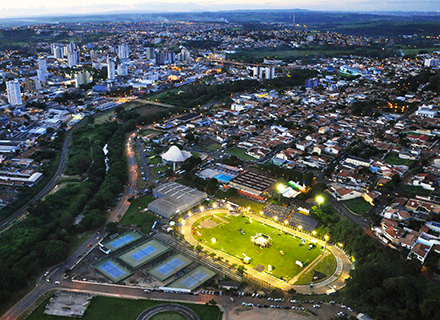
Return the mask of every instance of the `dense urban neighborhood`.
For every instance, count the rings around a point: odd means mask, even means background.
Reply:
[[[231,17],[206,22],[169,16],[161,21],[91,22],[62,22],[0,28],[0,65],[0,309],[4,319],[42,319],[44,314],[95,319],[107,317],[95,312],[119,303],[117,298],[141,299],[142,303],[128,300],[130,316],[145,320],[167,309],[193,319],[256,319],[317,319],[440,319],[437,306],[440,300],[440,28],[386,35],[344,31],[307,26],[301,15],[290,14],[285,22],[242,21],[231,13]],[[158,300],[181,303],[159,306]]]

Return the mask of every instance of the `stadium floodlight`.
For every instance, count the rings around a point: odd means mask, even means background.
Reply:
[[[304,228],[300,225],[299,224],[298,228],[300,231]]]
[[[320,206],[323,202],[324,203],[325,200],[323,196],[317,196],[316,199],[317,204],[318,202],[318,204],[320,210]]]
[[[280,202],[280,197],[282,192],[285,190],[286,186],[284,184],[280,183],[276,186],[278,193],[279,191],[279,200]]]
[[[217,241],[216,238],[212,238],[211,240],[213,244],[214,242],[214,245]]]
[[[317,233],[314,229],[312,232],[313,236],[316,236],[316,232]]]
[[[327,235],[324,236],[325,242],[324,251],[326,249],[326,245],[329,239],[329,236]]]

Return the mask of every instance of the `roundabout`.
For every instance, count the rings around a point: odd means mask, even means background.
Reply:
[[[298,292],[306,294],[317,293],[325,293],[330,289],[338,290],[345,285],[344,280],[349,277],[349,272],[352,267],[350,260],[340,249],[324,241],[257,215],[249,214],[244,215],[230,212],[224,208],[210,211],[205,211],[187,218],[181,230],[186,240],[195,247],[200,246],[210,255],[214,254],[220,259],[226,262],[230,265],[243,266],[249,276],[286,291],[293,288]],[[325,274],[319,273],[319,282],[314,282],[312,287],[309,283],[299,285],[295,282],[304,283],[304,275],[316,275],[315,268],[327,264],[329,272]]]

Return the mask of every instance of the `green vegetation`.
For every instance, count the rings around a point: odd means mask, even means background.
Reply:
[[[403,159],[402,159],[397,156],[390,154],[389,154],[385,157],[384,161],[389,164],[394,165],[405,165],[410,167],[416,162],[415,160]]]
[[[166,312],[162,312],[155,315],[150,318],[152,320],[187,320],[187,318],[180,313],[176,312],[168,311],[164,311]]]
[[[162,158],[159,156],[153,156],[149,158],[150,165],[151,164],[156,165],[162,163]]]
[[[94,158],[92,163],[89,158],[84,160],[90,165],[85,169],[82,164],[69,162],[69,170],[76,172],[80,172],[86,176],[85,181],[81,183],[68,183],[54,194],[47,195],[44,200],[29,204],[27,218],[15,224],[3,233],[0,239],[0,281],[2,285],[0,289],[0,303],[6,302],[12,294],[27,285],[28,280],[49,266],[54,265],[66,258],[69,251],[69,245],[75,239],[77,234],[81,234],[85,231],[102,226],[105,221],[105,209],[114,204],[114,200],[122,190],[126,177],[126,164],[124,154],[125,134],[119,130],[120,126],[115,122],[95,126],[85,125],[75,131],[72,138],[73,158],[79,154],[86,154]],[[107,143],[109,147],[109,170],[106,172],[102,148]],[[79,224],[74,224],[74,219],[80,214],[84,214]],[[86,147],[78,146],[82,143],[86,143]],[[90,140],[83,137],[93,137]]]
[[[374,207],[372,206],[361,197],[353,199],[352,199],[340,202],[342,203],[352,211],[355,213],[360,214],[364,214],[370,211],[370,209]]]
[[[421,266],[419,261],[406,259],[406,251],[402,256],[399,251],[378,244],[376,240],[371,238],[359,227],[343,218],[329,230],[330,239],[334,242],[344,243],[344,248],[347,253],[355,257],[355,269],[351,271],[351,278],[347,281],[347,285],[342,293],[348,303],[356,310],[361,310],[376,320],[395,319],[439,319],[438,309],[437,307],[440,302],[440,288],[420,273]]]
[[[212,248],[225,252],[238,259],[242,260],[245,255],[252,258],[248,268],[253,268],[260,264],[265,267],[265,271],[270,273],[279,278],[290,279],[300,272],[303,269],[294,263],[298,260],[306,266],[316,259],[323,252],[316,248],[308,251],[308,244],[302,244],[300,239],[287,234],[269,226],[264,225],[257,221],[253,221],[247,217],[219,215],[219,217],[227,221],[220,224],[213,228],[195,228],[195,236],[198,241]],[[273,240],[272,245],[268,248],[261,248],[253,244],[250,238],[258,233],[262,233],[270,236]],[[272,267],[272,272],[267,271],[269,263]],[[211,239],[216,238],[215,244]],[[285,254],[280,254],[282,250]],[[239,229],[243,230],[243,234]]]
[[[83,318],[85,320],[93,320],[104,319],[108,320],[131,319],[136,319],[140,313],[153,306],[166,303],[162,301],[142,300],[132,300],[99,296],[94,297]],[[201,320],[214,320],[221,319],[222,313],[218,307],[214,306],[181,303],[177,303],[188,307],[198,314]],[[45,307],[49,301],[47,299],[26,319],[31,320],[59,320],[61,317],[46,315],[44,313]]]
[[[257,161],[257,159],[253,157],[246,154],[246,149],[235,147],[228,149],[226,152],[232,155],[234,155],[238,157],[240,159],[246,161]]]
[[[147,208],[149,203],[155,200],[155,198],[152,194],[148,194],[140,197],[134,200],[129,207],[127,211],[121,220],[119,224],[126,225],[135,225],[141,228],[142,233],[147,233],[150,231],[153,224],[156,219],[156,217],[146,211],[142,211]]]
[[[323,280],[331,276],[335,272],[336,268],[336,259],[334,255],[330,253],[330,254],[326,256],[313,268],[308,272],[301,275],[295,283],[295,285],[307,285],[313,282],[315,283]],[[315,271],[321,273],[327,277],[317,280],[313,279]]]
[[[205,147],[206,150],[211,151],[217,151],[221,149],[221,145],[217,143],[212,143]]]

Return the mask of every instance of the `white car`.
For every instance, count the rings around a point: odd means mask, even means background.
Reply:
[[[57,284],[60,284],[60,281],[56,281],[53,283]]]

